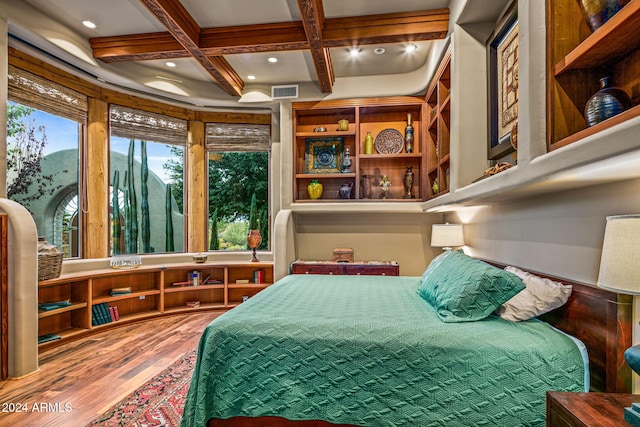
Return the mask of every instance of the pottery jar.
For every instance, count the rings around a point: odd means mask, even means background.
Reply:
[[[308,192],[310,198],[314,200],[318,199],[322,196],[323,190],[323,185],[317,180],[313,180],[308,184],[307,188]]]

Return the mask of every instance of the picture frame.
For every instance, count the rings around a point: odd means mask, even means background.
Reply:
[[[332,138],[306,138],[305,165],[306,174],[318,174],[341,173],[344,144],[344,138],[340,137]]]
[[[489,95],[490,112],[489,117],[489,128],[488,159],[493,160],[498,159],[516,150],[517,146],[518,100],[518,29],[517,2],[513,2],[499,23],[488,43]]]

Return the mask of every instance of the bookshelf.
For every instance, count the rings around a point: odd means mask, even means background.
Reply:
[[[52,335],[57,338],[39,344],[38,349],[42,351],[91,333],[124,324],[160,316],[208,310],[226,310],[241,304],[244,298],[250,298],[273,283],[273,266],[271,262],[209,262],[200,264],[191,262],[165,265],[145,265],[132,269],[106,269],[64,274],[57,278],[38,282],[38,303],[43,304],[62,301],[69,302],[64,307],[38,311],[38,336]],[[92,307],[105,303],[110,307],[117,307],[119,320],[96,325],[92,324]],[[195,286],[189,282],[194,271],[198,271],[201,284]],[[131,288],[131,293],[111,294],[113,288]],[[262,271],[259,284],[254,282],[254,271]]]
[[[424,148],[424,121],[426,106],[423,98],[410,96],[332,100],[293,103],[293,133],[294,137],[293,158],[294,169],[293,186],[293,198],[295,203],[352,202],[417,202],[426,200],[427,196],[425,169],[426,159]],[[348,148],[352,162],[348,171],[341,168],[315,169],[313,145],[320,146],[324,141],[337,141],[339,148],[331,154],[339,159],[338,164],[343,160]],[[406,147],[398,145],[399,139],[403,140],[409,113],[414,131],[413,152],[407,152]],[[317,199],[311,199],[307,188],[313,179],[323,184],[322,196]],[[412,197],[406,197],[403,183],[409,167],[413,175]],[[379,183],[384,174],[390,180],[391,186],[386,198],[382,198]],[[340,188],[346,185],[351,187],[351,196],[343,199],[339,193]],[[385,144],[375,145],[379,137],[381,141],[387,141],[398,150],[390,149],[377,150]],[[338,131],[338,121],[344,119],[349,121],[348,130]],[[369,132],[374,146],[370,153],[366,150],[366,137]],[[382,132],[393,137],[387,138],[381,137]]]
[[[558,149],[640,115],[638,80],[637,76],[640,69],[640,1],[631,1],[607,22],[594,32],[590,30],[583,16],[578,2],[571,0],[547,1],[547,62],[548,76],[547,80],[548,118],[547,123],[548,145],[549,151]],[[588,128],[584,115],[585,105],[590,97],[599,90],[599,79],[606,76],[610,77],[612,85],[623,89],[631,97],[633,106],[622,113],[592,126]]]

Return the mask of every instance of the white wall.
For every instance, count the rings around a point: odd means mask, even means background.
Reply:
[[[613,184],[606,184],[549,194],[482,207],[461,209],[445,216],[448,221],[465,223],[465,237],[470,255],[520,266],[561,277],[592,284],[596,282],[600,259],[606,216],[624,214],[640,213],[640,178]]]

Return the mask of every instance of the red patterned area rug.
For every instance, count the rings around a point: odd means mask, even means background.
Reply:
[[[170,427],[175,427],[179,426],[198,351],[194,349],[182,357],[169,367],[122,400],[100,417],[86,426],[89,427],[101,426],[106,427],[153,427],[157,426]]]

